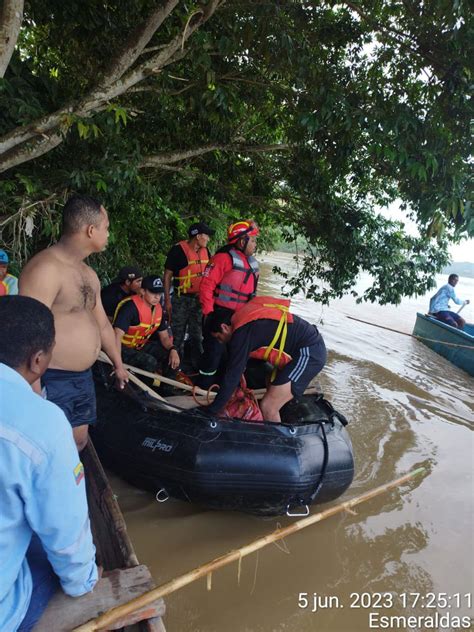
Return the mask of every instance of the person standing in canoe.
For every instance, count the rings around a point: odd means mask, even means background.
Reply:
[[[259,275],[259,266],[254,254],[256,250],[259,230],[254,220],[241,220],[229,226],[228,231],[228,243],[218,251],[210,260],[201,283],[199,297],[201,304],[204,321],[204,350],[199,367],[198,385],[207,388],[214,382],[225,348],[219,339],[212,336],[207,325],[207,319],[213,311],[225,313],[229,316],[238,311],[256,294]]]
[[[459,329],[463,329],[466,322],[459,314],[449,309],[449,301],[451,300],[458,305],[465,305],[470,303],[470,301],[461,299],[456,296],[454,289],[459,280],[458,274],[451,274],[448,278],[448,283],[442,286],[430,300],[429,313],[438,320]]]
[[[48,602],[60,586],[69,596],[76,597],[92,591],[99,577],[89,520],[83,466],[80,461],[70,425],[63,412],[55,405],[38,396],[30,387],[47,368],[54,347],[55,331],[53,314],[42,302],[23,296],[0,297],[0,315],[3,338],[0,348],[0,391],[2,398],[0,409],[0,549],[1,571],[0,594],[0,628],[1,632],[30,631],[40,618]]]
[[[310,382],[324,367],[327,355],[324,341],[316,326],[289,312],[290,300],[265,296],[260,296],[252,299],[238,311],[232,315],[228,312],[216,311],[208,317],[208,327],[211,334],[223,344],[228,344],[227,368],[218,393],[215,399],[205,411],[209,414],[218,414],[225,406],[237,386],[250,358],[268,361],[274,366],[271,383],[260,403],[263,418],[268,421],[280,423],[280,410],[285,403],[302,395]]]
[[[179,367],[180,358],[168,329],[168,325],[164,318],[160,300],[164,290],[163,283],[160,277],[155,275],[150,275],[143,278],[139,293],[123,300],[117,307],[113,322],[117,347],[126,363],[151,372],[155,372],[160,364],[167,363],[173,372]],[[155,332],[160,340],[150,340]]]
[[[109,234],[109,219],[106,211],[99,201],[84,195],[73,195],[66,203],[63,209],[62,235],[58,243],[35,255],[26,265],[20,277],[20,294],[34,298],[42,302],[52,310],[55,319],[56,339],[50,366],[43,376],[40,384],[46,388],[47,398],[62,409],[71,424],[79,451],[86,445],[88,437],[88,425],[96,423],[96,402],[91,367],[95,362],[102,347],[109,356],[115,368],[115,376],[121,389],[129,379],[118,352],[112,327],[103,308],[100,296],[100,283],[95,271],[83,262],[90,254],[102,252],[106,248]]]
[[[202,314],[199,299],[199,292],[203,275],[210,258],[210,253],[207,247],[210,237],[216,232],[205,223],[199,222],[191,225],[188,230],[188,240],[183,240],[173,246],[168,253],[166,261],[163,280],[164,284],[165,306],[169,321],[172,326],[174,342],[179,353],[183,355],[183,347],[184,339],[187,329],[190,339],[192,354],[191,362],[196,368],[203,350],[202,343]],[[172,282],[174,287],[173,299],[171,299],[171,286]]]

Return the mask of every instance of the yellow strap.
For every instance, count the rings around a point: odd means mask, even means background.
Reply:
[[[289,310],[287,307],[279,305],[263,305],[266,307],[275,307],[279,309],[283,312],[281,317],[275,334],[270,344],[267,348],[264,355],[264,360],[268,360],[269,355],[276,345],[278,340],[281,336],[277,359],[273,369],[270,381],[273,382],[276,376],[277,372],[284,349],[287,337],[288,325],[287,321]]]

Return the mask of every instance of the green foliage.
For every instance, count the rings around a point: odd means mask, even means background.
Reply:
[[[280,234],[306,248],[300,276],[291,282],[324,301],[350,291],[360,271],[369,271],[375,281],[363,299],[397,303],[403,295],[429,289],[435,272],[447,262],[447,243],[474,232],[469,133],[471,104],[473,20],[466,3],[434,0],[422,3],[397,0],[360,0],[357,4],[336,2],[234,2],[230,0],[187,42],[188,54],[88,116],[65,115],[63,125],[64,142],[54,150],[5,173],[0,183],[1,237],[19,261],[57,238],[61,204],[70,191],[83,191],[101,198],[111,217],[111,246],[94,263],[103,277],[110,277],[124,262],[139,262],[146,270],[161,271],[167,249],[185,234],[188,223],[201,218],[219,229],[214,244],[224,242],[226,224],[240,217],[255,217],[263,227],[263,247],[272,248]],[[25,7],[25,21],[17,48],[4,80],[0,80],[0,134],[5,134],[84,96],[102,77],[128,39],[155,6],[154,0],[81,0],[30,0]],[[217,144],[224,147],[287,144],[291,148],[280,152],[215,151],[159,168],[142,168],[145,157]],[[182,31],[194,8],[181,2],[149,42],[150,47],[163,46]],[[401,226],[378,216],[373,209],[401,198],[408,214],[418,223],[420,238],[407,237]]]

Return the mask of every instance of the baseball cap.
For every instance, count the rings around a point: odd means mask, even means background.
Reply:
[[[0,249],[0,264],[8,264],[9,262],[9,258],[7,253],[2,249]]]
[[[149,291],[153,293],[164,293],[164,288],[162,280],[160,276],[153,275],[149,275],[143,278],[141,288]]]
[[[211,229],[208,225],[202,222],[198,222],[193,224],[189,227],[188,232],[189,237],[193,237],[199,234],[206,234],[210,236],[214,235],[215,230]]]
[[[143,273],[138,267],[134,266],[125,266],[120,269],[117,278],[114,280],[117,282],[123,282],[128,280],[131,281],[135,280],[135,279],[143,277]]]

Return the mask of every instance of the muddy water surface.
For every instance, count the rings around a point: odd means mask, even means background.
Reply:
[[[348,632],[373,629],[466,629],[467,621],[455,619],[472,615],[473,572],[473,379],[411,337],[350,320],[348,315],[410,333],[418,310],[426,310],[427,299],[406,299],[399,308],[356,304],[348,297],[325,308],[301,296],[293,299],[294,311],[320,327],[329,351],[328,363],[320,377],[322,391],[350,421],[349,431],[354,445],[356,472],[354,483],[342,498],[351,498],[398,477],[421,465],[427,472],[414,482],[357,507],[357,515],[340,514],[244,559],[239,580],[236,563],[213,574],[211,592],[203,579],[167,597],[167,632]],[[161,583],[272,531],[278,526],[292,523],[289,517],[265,519],[239,514],[212,511],[173,500],[159,505],[151,494],[142,492],[111,476],[112,484],[120,502],[139,559],[149,566],[157,583]],[[271,271],[272,264],[292,266],[290,255],[263,256],[262,294],[280,294],[281,282]],[[474,299],[474,279],[461,279],[456,291],[461,297]],[[418,616],[405,625],[382,617]],[[473,321],[472,306],[465,308],[466,319]]]

